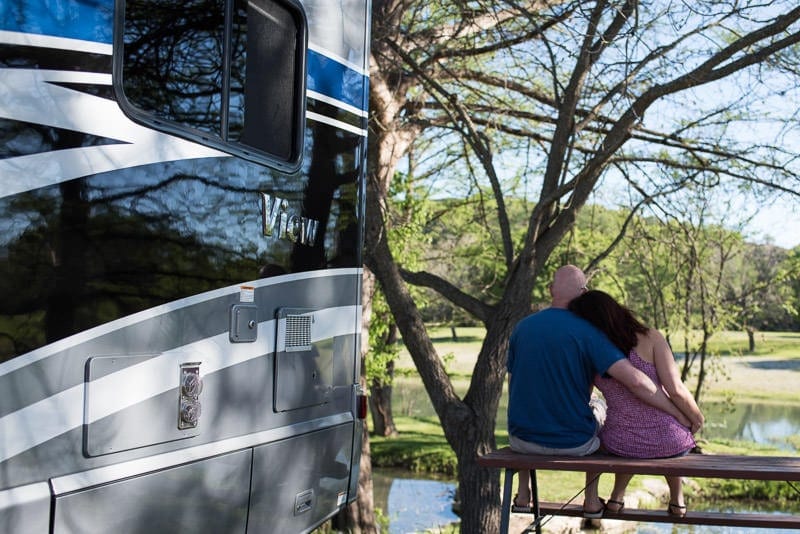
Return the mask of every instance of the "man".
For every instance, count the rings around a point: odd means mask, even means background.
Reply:
[[[573,264],[558,269],[550,286],[551,306],[524,319],[516,326],[510,340],[508,358],[509,388],[508,423],[509,439],[512,450],[532,454],[555,454],[582,456],[595,452],[601,444],[597,435],[605,415],[604,405],[591,397],[593,379],[596,374],[608,374],[619,381],[641,400],[674,416],[683,424],[690,426],[689,421],[652,380],[632,365],[621,351],[609,341],[605,335],[590,324],[567,310],[569,302],[587,290],[585,274]],[[598,495],[598,473],[587,473],[583,516],[598,519],[603,514],[603,504]],[[531,498],[529,472],[522,469],[519,473],[519,490],[512,505],[515,511],[529,511]]]

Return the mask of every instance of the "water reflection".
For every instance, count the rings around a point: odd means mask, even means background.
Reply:
[[[746,441],[772,446],[787,451],[796,451],[800,441],[800,406],[791,405],[742,403],[728,404],[720,403],[716,404],[704,404],[703,409],[706,416],[707,424],[701,435],[707,439],[726,439]]]
[[[445,480],[435,480],[428,478],[415,478],[414,474],[406,471],[382,469],[373,469],[374,500],[376,507],[381,509],[389,519],[389,534],[409,534],[444,527],[460,519],[453,513],[451,507],[456,486],[454,482]]]

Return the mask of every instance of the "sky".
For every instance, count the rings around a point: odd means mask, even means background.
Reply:
[[[731,187],[720,187],[712,191],[708,198],[718,198],[721,202],[716,206],[710,206],[705,218],[705,224],[720,224],[731,230],[740,232],[748,243],[775,245],[790,250],[800,245],[800,196],[773,194],[771,199],[761,191],[759,200],[755,198],[752,191],[748,193],[731,191]],[[589,204],[595,203],[610,209],[623,209],[631,203],[627,183],[614,173],[609,173],[594,191]],[[653,214],[646,208],[641,211],[640,215],[649,216]]]
[[[775,245],[790,249],[800,245],[800,198],[793,201],[786,199],[781,199],[775,202],[768,208],[761,208],[747,227],[747,231],[752,233],[751,240],[757,243],[767,243],[770,238]]]

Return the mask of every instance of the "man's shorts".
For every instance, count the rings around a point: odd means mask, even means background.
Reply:
[[[525,441],[509,434],[509,444],[511,449],[516,452],[528,454],[553,455],[582,456],[591,454],[598,450],[600,446],[599,432],[605,422],[607,406],[604,400],[599,397],[593,396],[589,403],[596,421],[596,426],[595,435],[585,443],[577,447],[569,448],[556,448],[543,446],[530,442]]]

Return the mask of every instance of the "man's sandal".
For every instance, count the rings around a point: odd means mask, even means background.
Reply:
[[[594,511],[590,511],[585,508],[583,510],[583,517],[587,519],[599,519],[603,517],[604,512],[606,509],[606,504],[604,500],[600,498],[601,506],[599,509]]]
[[[529,514],[533,513],[533,507],[531,503],[527,505],[518,505],[517,500],[518,494],[515,494],[512,500],[511,513],[524,513]]]
[[[683,518],[686,514],[686,506],[676,504],[670,502],[668,506],[668,513],[673,516]]]
[[[620,501],[612,499],[608,499],[606,503],[606,510],[611,514],[616,514],[621,513],[625,505],[624,500]],[[613,504],[614,508],[611,507]]]

